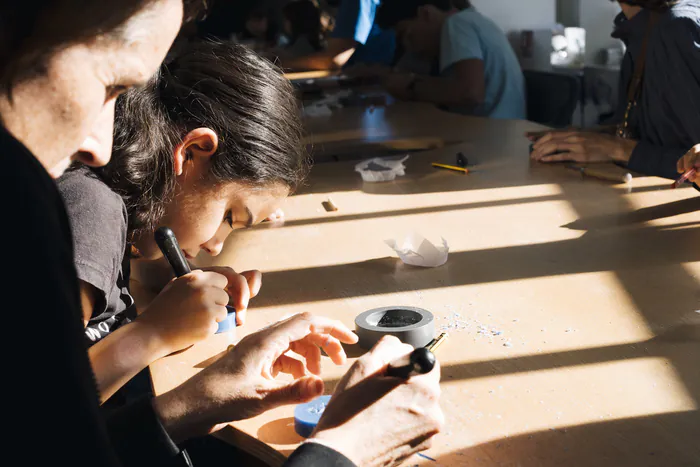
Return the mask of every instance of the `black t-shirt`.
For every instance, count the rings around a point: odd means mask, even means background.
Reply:
[[[121,197],[113,191],[88,168],[81,167],[65,173],[56,183],[65,202],[70,221],[75,254],[75,263],[78,279],[92,285],[98,292],[98,299],[85,332],[89,344],[93,344],[135,317],[134,301],[129,291],[129,257],[127,245],[127,227],[128,223],[126,207]]]

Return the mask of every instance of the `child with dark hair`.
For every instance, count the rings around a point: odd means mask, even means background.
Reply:
[[[238,35],[238,39],[244,44],[257,50],[265,50],[277,46],[280,39],[280,28],[279,9],[275,7],[269,1],[265,1],[249,11],[244,22],[242,32]]]
[[[283,26],[284,32],[289,39],[289,43],[284,50],[284,56],[293,57],[298,57],[320,51],[324,49],[324,39],[322,31],[321,14],[320,10],[316,4],[311,0],[296,0],[289,3],[283,8],[282,12],[284,24]]]
[[[388,66],[394,63],[396,48],[395,36],[393,31],[384,31],[375,24],[375,16],[382,0],[341,0],[335,19],[334,28],[329,35],[325,48],[321,51],[283,61],[284,68],[294,70],[334,70],[357,65],[375,65]]]
[[[454,2],[450,0],[385,0],[378,11],[376,21],[381,29],[393,28],[406,51],[433,63],[437,63],[438,76],[420,76],[410,73],[393,73],[385,77],[385,87],[395,96],[402,99],[428,102],[443,106],[449,110],[465,114],[504,119],[522,119],[526,117],[525,104],[524,78],[517,58],[505,35],[495,23],[481,14],[466,1]]]
[[[202,281],[174,281],[166,287],[135,321],[129,286],[129,260],[156,259],[162,256],[152,237],[157,226],[166,225],[173,229],[188,260],[193,258],[202,250],[217,256],[231,231],[252,226],[266,218],[305,177],[308,167],[297,104],[290,84],[273,65],[242,45],[207,42],[188,46],[143,88],[126,93],[118,102],[115,129],[114,158],[104,169],[75,168],[57,181],[67,205],[73,232],[87,338],[93,343],[89,354],[104,401],[144,367],[162,356],[187,347],[215,332],[223,305],[228,304],[229,295]],[[228,278],[228,293],[236,298],[237,320],[242,325],[249,298],[255,296],[260,286],[260,273],[254,270],[237,275],[227,268],[214,269]]]

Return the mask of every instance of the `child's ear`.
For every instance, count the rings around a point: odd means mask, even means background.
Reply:
[[[187,162],[211,157],[215,153],[218,148],[218,135],[212,129],[202,127],[191,131],[184,137],[182,141],[174,150],[174,167],[176,175],[181,175]]]

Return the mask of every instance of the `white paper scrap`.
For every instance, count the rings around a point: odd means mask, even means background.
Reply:
[[[417,233],[414,232],[396,239],[385,240],[385,243],[396,252],[401,260],[406,264],[423,267],[436,267],[441,266],[446,263],[449,251],[449,246],[446,240],[442,237],[442,246],[437,246]]]
[[[408,155],[403,158],[396,160],[381,158],[373,158],[359,163],[355,166],[355,170],[360,173],[364,182],[377,182],[392,181],[398,176],[405,176],[405,167],[404,163],[409,157]]]

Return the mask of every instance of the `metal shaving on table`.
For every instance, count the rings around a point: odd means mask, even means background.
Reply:
[[[508,347],[512,347],[512,343],[510,338],[506,338],[503,331],[492,326],[485,325],[477,319],[473,319],[463,318],[461,314],[457,312],[452,312],[450,316],[441,318],[447,322],[439,327],[442,332],[456,332],[474,330],[477,337],[484,337],[489,339],[489,342],[493,342],[494,337],[500,339],[504,342],[503,346]]]

